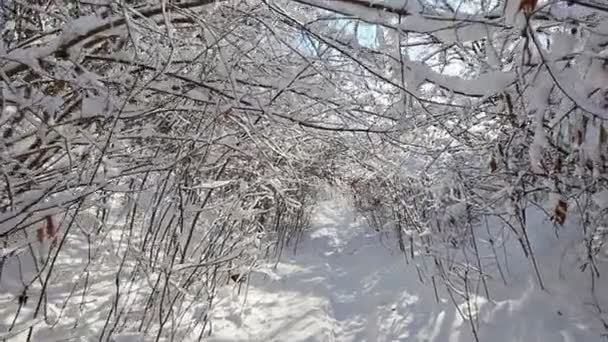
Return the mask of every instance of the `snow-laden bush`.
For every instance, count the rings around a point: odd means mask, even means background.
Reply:
[[[2,331],[12,335],[22,331],[32,339],[55,329],[82,329],[99,340],[137,332],[160,339],[204,335],[216,292],[235,274],[245,275],[263,258],[280,255],[286,243],[297,241],[308,221],[320,184],[353,189],[356,205],[379,232],[390,230],[409,261],[419,256],[432,261],[419,269],[421,279],[441,280],[450,292],[468,301],[473,280],[485,287],[490,275],[502,274],[500,261],[484,262],[506,238],[518,242],[543,288],[542,272],[529,239],[529,210],[542,210],[559,231],[568,222],[584,231],[582,275],[598,278],[606,252],[606,110],[608,7],[597,1],[544,2],[496,1],[462,3],[423,1],[319,1],[315,0],[235,1],[198,0],[174,2],[152,1],[93,3],[68,1],[39,4],[6,0],[2,5],[0,148],[0,237],[2,245],[0,283],[4,292]]]

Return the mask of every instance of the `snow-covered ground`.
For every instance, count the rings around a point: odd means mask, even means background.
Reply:
[[[297,253],[287,252],[275,269],[271,265],[252,279],[248,292],[237,295],[235,290],[224,288],[220,294],[214,313],[214,321],[210,340],[218,342],[239,341],[379,341],[462,342],[474,341],[469,322],[464,320],[449,299],[444,288],[439,288],[441,300],[437,303],[432,284],[420,282],[414,263],[407,264],[395,244],[381,238],[350,210],[348,205],[334,199],[320,204],[315,214],[313,227],[298,247]],[[508,287],[498,280],[490,281],[491,299],[479,297],[478,333],[480,341],[497,342],[555,342],[604,341],[596,310],[590,301],[588,284],[577,277],[569,280],[567,275],[580,276],[573,268],[560,277],[560,267],[575,267],[577,261],[567,255],[575,256],[575,251],[568,251],[568,243],[578,238],[574,229],[569,236],[566,231],[558,240],[550,225],[541,221],[536,223],[538,231],[530,232],[546,285],[546,291],[540,290],[528,260],[515,254],[515,245],[510,247],[513,251],[507,272]],[[606,292],[606,287],[600,287],[598,293]]]
[[[269,264],[258,269],[250,279],[250,286],[239,293],[232,285],[220,288],[212,313],[211,335],[205,340],[219,342],[242,341],[288,341],[369,341],[468,342],[475,341],[469,320],[463,318],[462,312],[468,312],[464,304],[454,306],[443,284],[437,282],[439,301],[428,276],[434,269],[419,256],[408,263],[392,238],[370,229],[344,198],[338,196],[321,202],[315,212],[312,226],[298,245],[296,253],[292,250],[286,251],[278,264]],[[557,231],[542,215],[530,215],[528,231],[545,287],[541,291],[535,272],[516,241],[495,241],[500,247],[501,263],[506,283],[498,276],[495,257],[489,254],[483,236],[477,235],[485,271],[494,276],[488,279],[490,298],[479,294],[474,304],[474,321],[479,342],[585,342],[606,341],[601,336],[605,331],[599,318],[608,319],[600,308],[608,308],[608,286],[603,276],[595,280],[596,297],[592,297],[589,267],[583,273],[580,268],[586,250],[579,248],[583,230],[573,222]],[[113,265],[120,262],[107,249],[97,249],[96,264],[89,269],[92,285],[87,293],[91,300],[81,304],[66,301],[75,286],[85,278],[75,265],[86,266],[86,242],[73,238],[68,252],[56,265],[58,284],[48,291],[47,315],[52,325],[37,324],[32,341],[99,340],[115,292]],[[26,341],[27,327],[37,322],[13,322],[20,277],[6,277],[13,268],[12,274],[19,274],[20,264],[12,263],[4,267],[5,276],[0,284],[0,340]],[[154,341],[153,335],[123,333],[112,337],[110,341]],[[21,310],[24,317],[28,317],[37,302],[30,300]],[[420,281],[417,266],[426,273],[425,282]],[[196,332],[182,341],[196,341],[199,336]],[[601,276],[606,273],[604,260],[598,266]],[[113,241],[112,245],[121,238],[109,234],[107,238]],[[477,288],[470,292],[484,294],[484,290]],[[145,288],[144,284],[136,283],[131,286]],[[12,333],[4,333],[13,325]]]

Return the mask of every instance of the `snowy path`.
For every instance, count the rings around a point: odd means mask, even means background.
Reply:
[[[441,313],[443,305],[437,305],[429,289],[421,293],[415,269],[406,265],[402,254],[396,249],[383,245],[376,233],[372,233],[363,223],[353,221],[354,215],[343,208],[328,202],[317,211],[313,230],[300,245],[296,255],[288,253],[274,272],[275,281],[256,279],[247,294],[247,305],[242,307],[243,296],[237,298],[231,290],[226,290],[219,306],[214,325],[213,341],[407,341],[411,331],[430,336],[434,334],[429,323],[440,328],[434,333],[439,334],[442,319],[446,313]],[[406,291],[409,283],[419,293],[413,294]],[[433,303],[419,300],[421,295],[428,299]],[[452,321],[455,317],[450,317],[447,322]]]
[[[407,265],[397,248],[383,241],[362,222],[355,222],[353,212],[342,205],[329,201],[321,204],[316,213],[312,229],[299,246],[296,254],[287,251],[276,269],[269,267],[265,277],[254,277],[245,299],[243,295],[239,296],[232,289],[222,288],[214,314],[213,333],[209,341],[222,342],[237,341],[336,342],[364,341],[474,342],[469,323],[463,321],[451,303],[444,299],[437,303],[431,284],[420,284],[414,264]],[[590,311],[570,296],[558,294],[581,289],[555,287],[551,294],[537,289],[524,261],[514,258],[513,270],[522,269],[515,289],[494,288],[498,296],[493,303],[481,298],[480,329],[479,333],[480,341],[505,342],[577,341],[586,342],[604,341],[597,331],[591,331]],[[553,256],[547,255],[548,260],[555,264]],[[548,247],[550,242],[543,238]]]
[[[363,220],[355,221],[356,216],[343,200],[335,199],[320,203],[315,213],[312,226],[298,246],[297,254],[287,250],[276,268],[271,265],[257,271],[251,280],[248,290],[240,295],[232,286],[220,287],[215,306],[211,309],[213,334],[204,341],[227,342],[386,342],[390,341],[435,342],[474,342],[470,324],[462,319],[456,308],[448,299],[445,286],[438,283],[438,303],[432,284],[420,282],[415,263],[408,264],[394,242],[368,228]],[[581,255],[586,249],[574,248],[580,245],[582,230],[576,225],[560,228],[558,239],[555,230],[541,215],[530,215],[528,231],[547,291],[540,290],[534,273],[516,241],[504,241],[504,252],[510,262],[504,264],[508,286],[504,285],[499,277],[488,278],[491,299],[478,297],[478,335],[481,342],[606,342],[600,335],[606,331],[597,317],[608,321],[608,314],[598,314],[598,302],[602,308],[608,307],[608,277],[596,278],[596,299],[590,296],[590,279],[580,272]],[[120,238],[120,234],[108,234],[108,248],[99,250],[98,261],[90,271],[94,281],[87,294],[94,299],[82,306],[77,302],[61,309],[82,273],[75,273],[73,265],[86,265],[86,243],[76,238],[70,240],[71,245],[57,262],[55,270],[62,279],[47,295],[51,321],[61,317],[55,326],[41,325],[32,341],[64,341],[71,338],[83,341],[97,341],[112,305],[116,264],[120,262],[113,252],[113,247]],[[0,284],[0,336],[11,324],[17,302],[6,288],[19,288],[18,277],[13,275]],[[153,341],[154,337],[123,331],[120,340],[116,335],[112,341]],[[493,258],[483,250],[484,269],[492,274]],[[16,274],[20,264],[14,262],[11,270],[5,265],[4,271]],[[200,333],[196,331],[182,341],[197,341]],[[30,301],[21,311],[31,312],[36,301]],[[26,331],[18,337],[11,337],[8,341],[25,341]],[[601,274],[607,274],[606,264],[602,263]],[[80,317],[78,329],[74,329],[74,322]],[[205,304],[194,303],[203,309]],[[480,233],[477,239],[484,240]]]

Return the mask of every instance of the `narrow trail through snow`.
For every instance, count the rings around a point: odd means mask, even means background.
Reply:
[[[279,263],[256,269],[250,280],[250,286],[240,294],[232,285],[220,289],[210,313],[212,318],[211,335],[204,341],[225,342],[383,342],[393,341],[418,342],[474,342],[470,322],[463,320],[456,307],[449,299],[445,285],[437,281],[438,301],[432,283],[419,281],[418,267],[424,272],[434,272],[432,265],[407,263],[394,238],[373,231],[353,210],[348,202],[340,197],[321,201],[314,214],[311,227],[297,246],[297,253],[287,249]],[[480,248],[491,298],[485,298],[481,286],[470,286],[480,295],[474,298],[473,313],[480,342],[606,342],[601,335],[606,331],[600,319],[608,320],[608,315],[598,309],[608,307],[608,276],[594,279],[595,296],[591,295],[591,280],[579,269],[587,251],[580,248],[584,232],[575,222],[556,230],[544,215],[529,211],[528,232],[546,289],[541,290],[529,259],[525,257],[517,240],[500,240],[504,262],[506,285],[495,274],[496,257]],[[75,235],[54,267],[60,279],[47,294],[48,315],[55,325],[41,325],[34,333],[33,341],[63,341],[70,338],[83,341],[97,341],[112,307],[116,264],[120,263],[115,246],[122,236],[119,229],[107,232],[106,240],[95,252],[96,263],[89,269],[91,285],[87,293],[93,300],[84,304],[65,304],[83,273],[74,271],[74,265],[87,265],[87,243]],[[21,285],[19,273],[27,259],[14,259],[3,267],[5,274],[14,274],[0,283],[0,332],[9,330],[18,303],[14,295]],[[151,341],[155,338],[126,330],[111,341]],[[31,314],[36,302],[31,300],[20,312]],[[26,341],[27,331],[24,327],[22,335],[11,337],[8,341]],[[182,338],[183,342],[197,341],[200,331]],[[501,225],[489,224],[495,232],[490,236],[500,236]],[[430,258],[416,257],[415,263],[432,262]],[[133,288],[147,289],[147,284],[133,283]],[[480,245],[490,237],[477,234]],[[205,303],[192,303],[202,310],[207,310]],[[608,273],[605,264],[600,264],[602,274]],[[460,312],[466,312],[465,304],[459,304]],[[33,267],[28,274],[35,274]],[[429,279],[428,273],[422,279]]]
[[[253,276],[246,294],[238,294],[230,287],[221,288],[213,313],[212,333],[209,340],[217,342],[280,342],[361,342],[407,341],[424,342],[474,342],[469,322],[463,320],[440,286],[438,303],[431,283],[420,283],[415,264],[406,262],[393,239],[383,238],[354,213],[344,201],[328,200],[320,204],[314,215],[312,227],[298,246],[297,253],[286,251],[277,267],[270,265]],[[579,287],[573,287],[563,279],[552,279],[548,291],[539,290],[526,260],[513,253],[509,276],[513,281],[509,286],[501,288],[498,282],[493,283],[492,291],[497,295],[490,300],[479,296],[479,341],[484,342],[588,342],[603,341],[599,332],[590,328],[593,323],[593,309],[583,304],[586,299],[572,299],[584,291]],[[539,255],[546,254],[542,257],[549,272],[551,266],[559,267],[550,247],[558,244],[553,232],[538,230],[540,235],[536,237]],[[546,278],[555,273],[546,272]]]
[[[338,203],[326,202],[317,209],[312,229],[298,246],[297,253],[289,250],[275,269],[269,269],[270,276],[254,278],[246,296],[246,305],[242,306],[245,295],[237,296],[232,289],[226,289],[221,295],[214,322],[212,341],[406,341],[412,332],[424,333],[430,336],[448,330],[427,331],[429,322],[440,327],[446,314],[441,308],[453,313],[448,306],[420,302],[420,296],[432,299],[431,288],[419,294],[420,286],[417,276],[413,267],[406,265],[403,255],[396,247],[386,245],[377,233],[369,229],[362,220],[356,221],[354,213]],[[407,291],[408,285],[413,285],[419,293],[413,294]],[[450,317],[446,322],[452,321],[455,317]]]

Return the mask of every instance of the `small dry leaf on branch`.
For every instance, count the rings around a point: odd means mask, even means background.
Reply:
[[[563,225],[567,217],[567,210],[568,206],[567,202],[563,199],[559,199],[554,209],[553,217],[553,221],[557,223],[558,224]]]
[[[581,145],[583,144],[583,137],[584,139],[583,131],[581,129],[577,129],[576,131],[576,135],[575,140],[576,144],[580,146]]]
[[[493,173],[497,170],[498,166],[498,165],[495,158],[493,157],[492,157],[489,164],[491,173]]]
[[[558,174],[561,173],[563,165],[563,162],[561,156],[558,155],[555,160],[553,170],[554,174]]]
[[[50,215],[46,217],[46,221],[44,225],[41,227],[37,229],[37,240],[41,243],[46,240],[53,240],[53,242],[56,238],[56,227],[52,217]]]
[[[521,11],[526,15],[528,15],[532,13],[536,7],[537,3],[537,0],[521,0],[519,8],[520,12]]]

